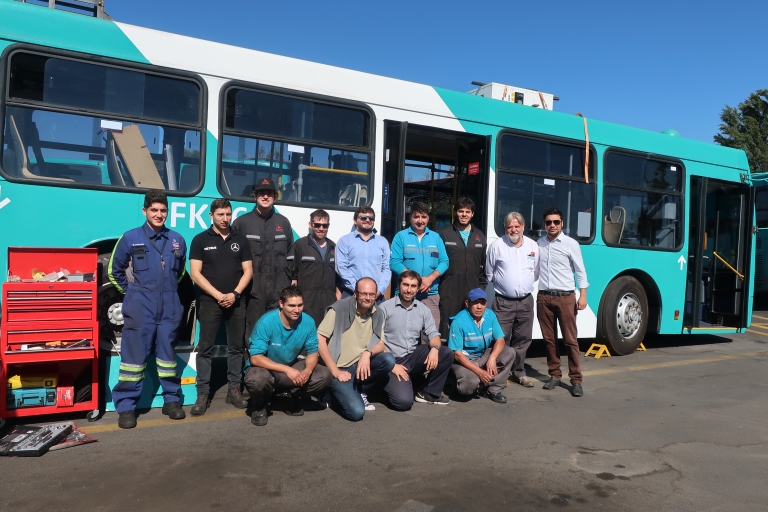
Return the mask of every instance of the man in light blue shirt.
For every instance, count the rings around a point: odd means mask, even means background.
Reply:
[[[505,344],[504,333],[494,312],[487,309],[487,296],[483,290],[477,288],[470,291],[465,302],[466,308],[456,315],[451,324],[448,340],[448,347],[454,351],[454,362],[450,374],[455,383],[457,392],[462,395],[469,396],[478,391],[496,403],[506,403],[507,399],[502,393],[516,357],[516,351]]]
[[[556,207],[549,207],[544,212],[544,220],[547,236],[538,240],[540,254],[539,269],[539,289],[537,297],[537,314],[542,334],[546,344],[548,370],[550,377],[543,389],[552,390],[559,386],[562,375],[561,364],[556,345],[556,322],[559,322],[562,337],[568,355],[569,375],[572,385],[571,390],[572,397],[583,397],[582,378],[577,332],[576,314],[587,307],[587,287],[589,286],[579,243],[563,233],[562,213]],[[580,290],[578,302],[575,297],[575,288],[574,273]]]
[[[390,249],[387,240],[373,231],[375,216],[374,210],[368,206],[362,206],[356,210],[354,214],[355,230],[341,237],[336,246],[336,271],[342,282],[342,298],[353,296],[357,281],[365,277],[371,277],[377,284],[377,295],[376,300],[380,301],[391,281],[390,262]]]
[[[443,240],[437,232],[429,230],[429,210],[426,204],[419,202],[414,202],[411,206],[410,221],[412,226],[397,233],[393,239],[391,248],[390,267],[395,275],[399,276],[404,270],[411,270],[416,272],[423,278],[416,298],[429,308],[435,321],[435,325],[440,325],[439,295],[438,290],[440,278],[446,271],[449,265],[449,260]],[[430,341],[422,335],[422,344]]]
[[[288,391],[290,400],[285,413],[292,416],[300,416],[304,413],[295,400],[300,395],[317,395],[330,384],[332,377],[330,372],[325,366],[318,366],[318,341],[314,320],[303,312],[304,307],[303,294],[297,286],[288,286],[281,291],[278,303],[279,309],[267,312],[259,320],[250,337],[250,358],[244,382],[250,396],[250,405],[252,409],[251,421],[254,425],[263,426],[267,424],[267,416],[266,405],[274,391]],[[306,358],[301,360],[298,355],[302,350],[306,350]]]

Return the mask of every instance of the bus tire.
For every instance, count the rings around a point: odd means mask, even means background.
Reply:
[[[101,337],[114,342],[121,337],[123,324],[122,309],[123,294],[110,282],[108,275],[108,266],[111,255],[110,253],[98,254],[98,318],[100,325]]]
[[[618,355],[628,355],[636,351],[643,339],[647,330],[649,318],[648,301],[644,288],[638,280],[630,276],[622,276],[610,283],[603,296],[598,322],[598,337],[602,343],[606,344],[612,353]]]

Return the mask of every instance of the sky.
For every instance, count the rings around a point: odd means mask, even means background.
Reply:
[[[768,1],[749,0],[716,1],[648,0],[641,2],[583,0],[536,2],[463,2],[451,0],[325,1],[295,1],[105,0],[105,10],[116,21],[459,91],[472,90],[471,81],[494,82],[544,91],[560,97],[555,110],[654,131],[674,128],[684,137],[711,143],[718,130],[723,107],[737,105],[758,89],[768,88],[768,66],[763,63],[767,40]]]

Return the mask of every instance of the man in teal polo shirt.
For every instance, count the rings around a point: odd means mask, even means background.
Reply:
[[[288,286],[281,291],[277,309],[266,313],[259,320],[250,337],[250,364],[243,382],[250,395],[251,421],[254,425],[263,426],[267,424],[267,416],[266,405],[274,391],[289,391],[290,401],[285,413],[294,416],[302,416],[303,412],[296,400],[300,395],[316,395],[329,385],[332,379],[330,371],[322,366],[318,366],[318,341],[314,320],[303,312],[304,304],[302,291],[297,286]],[[298,357],[303,348],[306,352],[306,358],[302,360]]]
[[[497,403],[506,403],[507,399],[502,393],[507,384],[507,380],[516,356],[514,348],[506,346],[504,333],[494,312],[487,309],[487,296],[483,290],[477,288],[470,291],[465,302],[466,308],[456,315],[451,324],[447,346],[454,351],[454,362],[449,377],[456,382],[457,393],[468,397],[477,391]]]
[[[448,270],[449,260],[443,240],[438,233],[429,229],[429,210],[426,204],[419,202],[414,202],[411,206],[410,221],[412,226],[395,234],[391,244],[390,267],[396,277],[406,270],[416,271],[423,279],[415,298],[428,307],[435,321],[435,325],[440,325],[439,295],[438,288],[441,276]],[[428,343],[426,336],[422,334],[421,343]]]

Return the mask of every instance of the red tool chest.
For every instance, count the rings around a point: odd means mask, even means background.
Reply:
[[[0,419],[67,412],[90,411],[88,418],[93,419],[98,416],[98,352],[97,281],[89,282],[4,282],[2,288],[2,321],[0,339],[0,382],[4,388],[0,395]],[[97,277],[97,249],[41,248],[8,247],[8,275],[16,275],[23,279],[31,279],[33,268],[48,274],[66,269],[71,273],[91,273]],[[55,405],[13,408],[7,403],[6,388],[9,377],[17,375],[45,375],[58,375],[59,395],[67,398],[58,400]],[[72,349],[65,345],[77,343]]]

